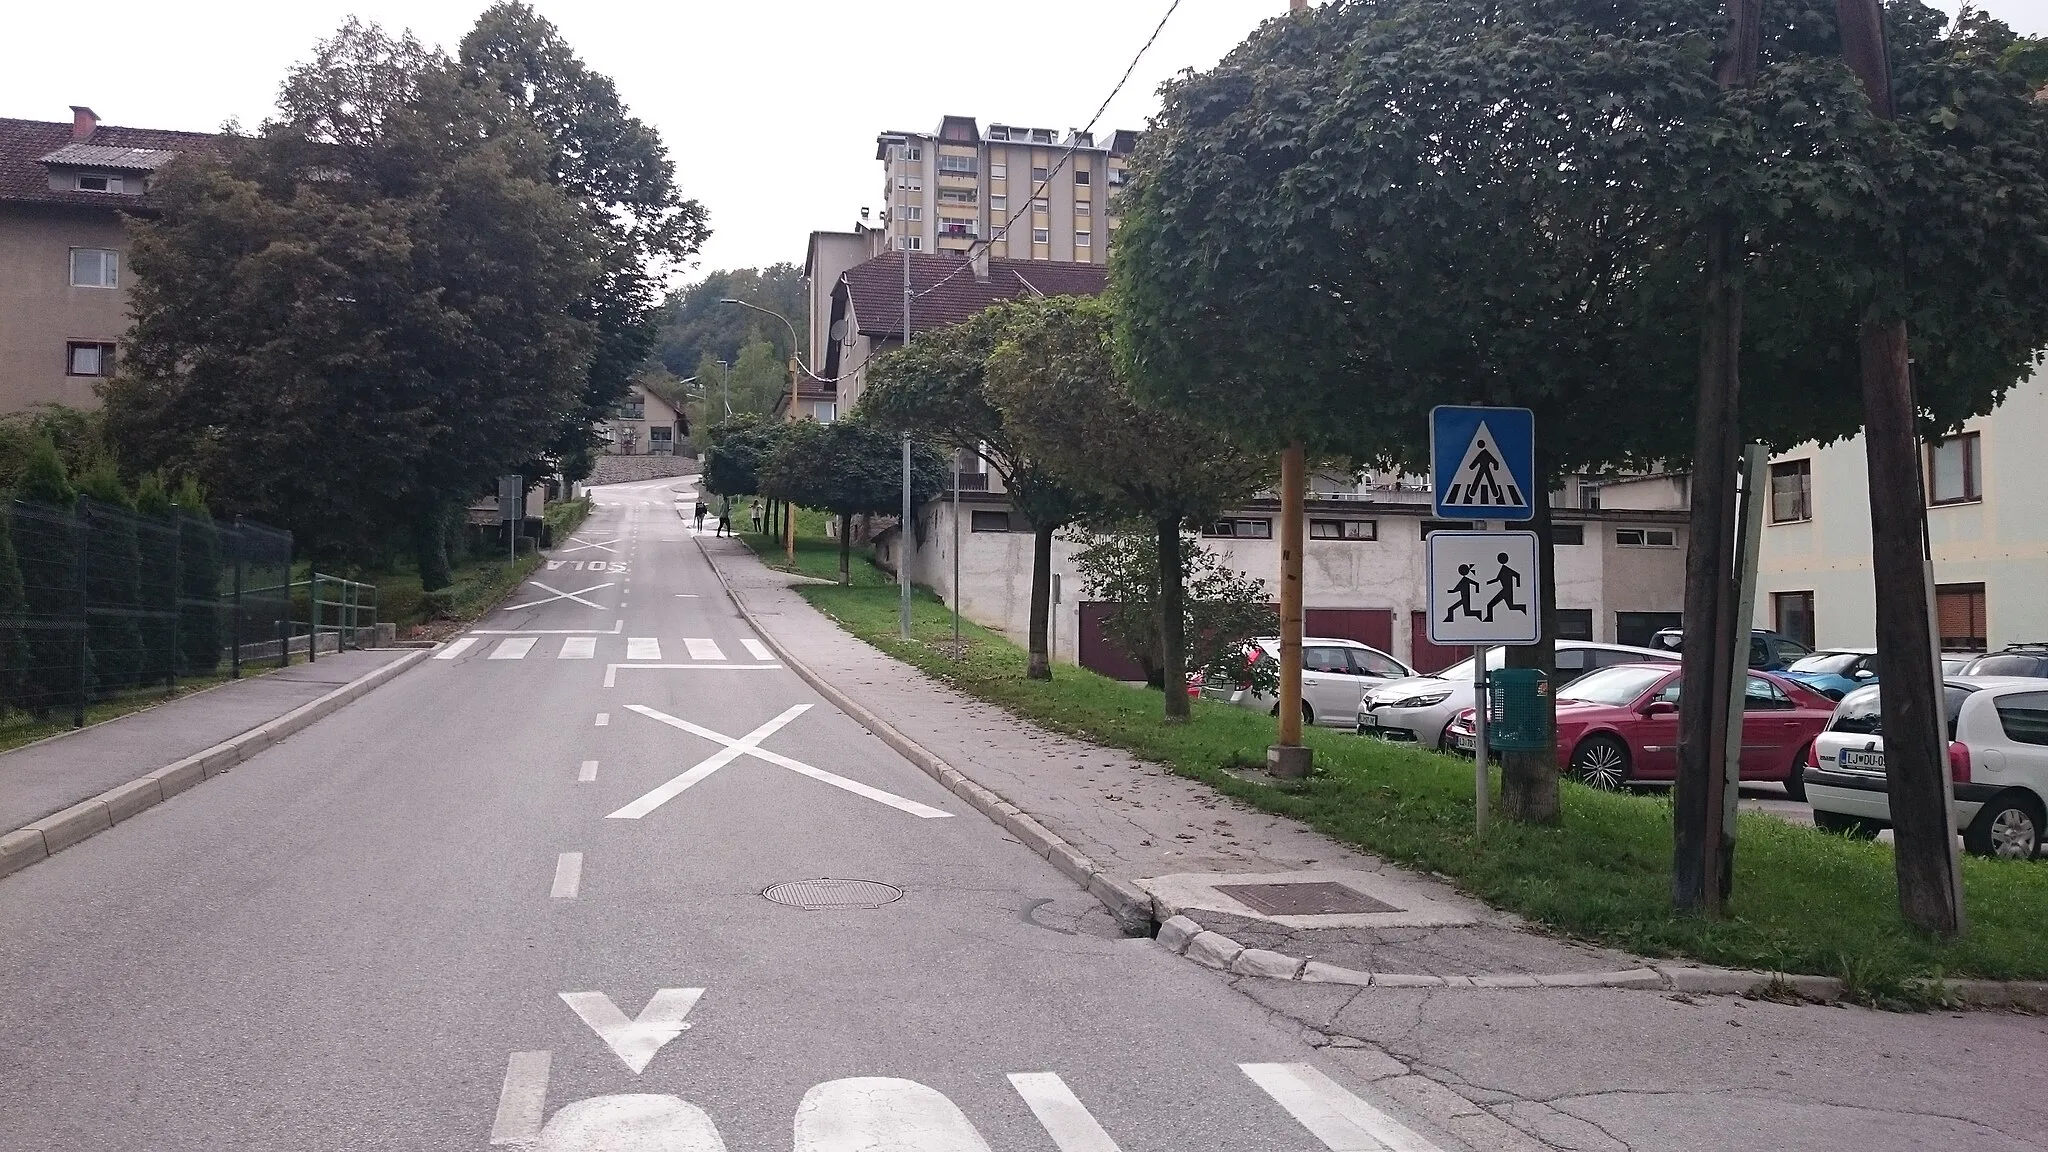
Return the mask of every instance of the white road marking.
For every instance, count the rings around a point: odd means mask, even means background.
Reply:
[[[1305,1063],[1240,1063],[1243,1072],[1333,1152],[1442,1152],[1438,1147],[1334,1082],[1317,1068]]]
[[[564,899],[575,898],[579,893],[583,859],[583,854],[579,852],[566,852],[559,854],[551,892],[551,898]]]
[[[610,688],[616,686],[616,676],[619,670],[684,670],[697,669],[721,671],[776,670],[781,668],[781,664],[681,663],[630,663],[626,664],[608,664],[603,687]]]
[[[662,657],[658,638],[646,637],[630,637],[627,642],[627,659],[633,661],[659,661]]]
[[[657,991],[636,1016],[629,1020],[605,992],[559,992],[560,997],[635,1074],[642,1072],[661,1048],[690,1027],[685,1018],[705,991],[700,988],[675,989],[665,988]]]
[[[726,745],[722,750],[623,807],[607,815],[608,819],[640,819],[730,762],[751,751],[761,742],[809,709],[809,704],[794,705],[735,742],[724,737],[638,705],[629,708],[686,730],[695,730],[713,740]]]
[[[540,1136],[545,1111],[545,1098],[550,1074],[551,1054],[548,1050],[510,1053],[489,1141],[492,1146],[509,1145],[529,1146]]]
[[[675,594],[677,598],[700,598],[698,594]]]
[[[691,659],[695,661],[721,661],[727,658],[715,640],[707,638],[685,638],[685,644]]]
[[[573,601],[588,607],[602,609],[604,606],[583,598],[585,594],[614,586],[614,582],[607,582],[570,592],[564,592],[538,580],[529,580],[533,586],[553,594],[545,598],[514,606],[508,606],[500,611],[514,612],[536,607],[563,600]]]
[[[726,1152],[726,1147],[711,1118],[701,1108],[673,1096],[646,1094],[615,1094],[584,1099],[564,1106],[549,1120],[532,1152]]]
[[[1112,1140],[1058,1075],[1050,1072],[1009,1074],[1009,1080],[1061,1152],[1121,1152],[1118,1145]]]
[[[472,634],[480,636],[529,635],[541,636],[550,635],[609,635],[621,633],[623,629],[623,620],[618,620],[611,629],[502,629],[472,629]]]
[[[608,712],[600,712],[596,714],[595,725],[599,727],[608,726],[610,720],[610,716]]]
[[[619,543],[622,538],[615,538],[609,541],[597,542],[581,542],[573,540],[568,542],[573,546],[561,548],[557,551],[562,554],[594,548],[615,554],[615,549],[610,546]]]
[[[597,778],[599,760],[586,760],[581,763],[577,782],[594,782]]]
[[[774,660],[775,656],[768,646],[759,639],[748,637],[741,641],[742,645],[746,648],[750,655],[759,660]]]
[[[557,659],[594,659],[596,641],[594,636],[572,636],[564,639]]]
[[[906,1078],[860,1077],[832,1081],[811,1087],[800,1103],[794,1121],[794,1152],[991,1152],[990,1147],[959,1108],[940,1092]]]
[[[449,642],[445,648],[432,658],[439,660],[452,660],[458,658],[471,647],[480,642],[477,636],[466,636]]]
[[[494,660],[517,660],[525,657],[538,642],[536,637],[512,637],[500,641],[487,659]]]
[[[950,818],[953,814],[913,801],[767,750],[757,746],[774,728],[764,733],[760,728],[737,741],[711,730],[636,703],[627,709],[709,740],[726,745],[726,751],[715,756],[610,816],[614,818],[638,818],[742,754],[754,757],[921,818]],[[799,704],[768,723],[777,729],[811,706]],[[675,790],[633,816],[621,816],[673,786]]]

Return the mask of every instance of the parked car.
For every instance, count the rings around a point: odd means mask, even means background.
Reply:
[[[1811,687],[1833,700],[1839,700],[1851,690],[1876,681],[1878,673],[1874,649],[1835,649],[1817,651],[1792,663],[1786,670],[1785,675]]]
[[[1680,671],[1666,663],[1622,664],[1593,672],[1556,693],[1558,761],[1572,777],[1595,787],[1613,791],[1633,781],[1666,781],[1676,778]],[[1740,764],[1741,780],[1782,782],[1792,799],[1802,799],[1804,769],[1808,750],[1832,717],[1835,702],[1812,689],[1777,673],[1750,672],[1743,700],[1743,746]],[[1454,746],[1469,751],[1473,743],[1473,710],[1466,709],[1449,729]]]
[[[1798,660],[1812,654],[1811,648],[1778,632],[1760,628],[1752,630],[1748,663],[1753,670],[1782,671]],[[1651,641],[1651,648],[1667,654],[1681,654],[1683,647],[1683,631],[1679,628],[1668,628],[1655,633]]]
[[[2032,678],[2048,678],[2048,643],[2029,643],[2012,644],[1999,652],[1978,656],[1960,671],[1962,676],[2012,676]]]
[[[2048,813],[2048,686],[2040,678],[1957,676],[1944,682],[1945,710],[1952,739],[1947,751],[1954,795],[1955,821],[1970,852],[1989,856],[2031,858],[2040,852]],[[1890,824],[1879,691],[1874,685],[1852,692],[1841,701],[1826,731],[1821,734],[1806,762],[1807,798],[1818,828],[1870,837]]]
[[[1413,670],[1389,654],[1357,641],[1338,638],[1305,637],[1303,641],[1302,702],[1304,723],[1353,728],[1362,689],[1415,676]],[[1278,702],[1272,694],[1254,692],[1244,686],[1205,680],[1200,691],[1205,698],[1277,714]],[[1262,637],[1249,645],[1251,661],[1278,660],[1279,639]]]
[[[1974,652],[1944,652],[1940,655],[1942,676],[1947,677],[1961,674],[1964,668],[1983,654]]]
[[[1457,712],[1474,707],[1473,662],[1468,658],[1433,676],[1422,676],[1370,688],[1356,706],[1357,733],[1398,742],[1410,742],[1441,750],[1450,750],[1443,731]],[[1557,674],[1553,691],[1598,668],[1616,664],[1649,660],[1676,663],[1676,656],[1643,648],[1587,641],[1557,641]],[[1496,646],[1487,651],[1487,669],[1503,668],[1507,649]]]

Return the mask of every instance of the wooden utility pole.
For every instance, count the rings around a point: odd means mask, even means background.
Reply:
[[[1281,778],[1307,777],[1312,765],[1312,751],[1301,744],[1302,712],[1303,561],[1306,476],[1305,444],[1297,440],[1282,450],[1281,475],[1279,678],[1276,743],[1268,749],[1268,772]],[[1290,13],[1306,11],[1306,0],[1290,0]]]
[[[1879,677],[1889,806],[1894,828],[1896,880],[1902,917],[1918,928],[1944,936],[1961,935],[1965,927],[1950,778],[1943,742],[1945,734],[1925,547],[1925,510],[1905,322],[1882,302],[1862,319],[1859,343],[1869,484]],[[1875,115],[1888,121],[1896,116],[1880,0],[1835,0],[1843,57],[1861,83]],[[1891,288],[1896,289],[1903,272],[1894,265]]]
[[[1747,660],[1747,623],[1734,619],[1735,470],[1739,452],[1739,357],[1745,244],[1741,221],[1726,209],[1710,220],[1706,240],[1706,287],[1701,350],[1694,463],[1690,490],[1678,768],[1674,792],[1673,906],[1677,911],[1720,915],[1724,904],[1719,883],[1727,839],[1723,803],[1734,660]],[[1760,49],[1762,0],[1729,0],[1730,27],[1716,66],[1716,81],[1725,90],[1754,84]]]

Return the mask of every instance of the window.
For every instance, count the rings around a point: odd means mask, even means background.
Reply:
[[[937,164],[939,172],[947,174],[975,174],[978,170],[978,162],[976,157],[969,155],[950,155],[942,154],[938,157]]]
[[[87,342],[68,342],[67,347],[67,375],[81,377],[109,377],[113,376],[116,346],[111,343]]]
[[[921,145],[916,144],[905,144],[899,150],[899,158],[904,161],[912,162],[921,161],[922,155]]]
[[[975,204],[978,200],[978,189],[969,189],[945,188],[939,190],[938,198],[941,202],[961,204]]]
[[[1980,583],[1938,585],[1936,591],[1936,611],[1942,649],[1952,651],[1983,651],[1987,649],[1986,604],[1985,584]]]
[[[1744,710],[1787,710],[1794,707],[1794,703],[1777,685],[1766,679],[1753,675],[1746,678],[1743,706]]]
[[[70,284],[74,287],[118,288],[118,273],[119,255],[117,251],[87,248],[72,248],[70,252]]]
[[[1811,460],[1802,459],[1770,465],[1769,478],[1770,518],[1772,523],[1800,522],[1811,519]]]
[[[1776,631],[1809,647],[1814,645],[1815,622],[1814,617],[1814,594],[1810,591],[1772,593],[1772,617]]]
[[[1033,142],[1049,144],[1055,143],[1055,132],[1050,129],[1032,129],[1031,134]]]
[[[637,395],[625,399],[619,402],[614,409],[614,417],[618,419],[633,420],[641,420],[645,418],[645,398]]]
[[[1929,502],[1937,505],[1981,500],[1979,437],[1978,433],[1967,433],[1934,442],[1928,446]]]
[[[1090,185],[1091,179],[1091,174],[1089,170],[1077,168],[1074,173],[1074,183],[1078,186],[1086,186]]]
[[[1438,531],[1448,531],[1467,530],[1472,526],[1468,522],[1426,519],[1420,522],[1420,539],[1426,539],[1431,534]]]
[[[1616,617],[1615,643],[1642,648],[1652,647],[1651,640],[1661,630],[1680,627],[1682,616],[1678,613],[1631,611],[1617,611]]]
[[[1995,707],[2006,736],[2015,742],[2033,745],[2048,745],[2048,692],[2022,692],[1999,698],[1995,701]]]
[[[816,420],[821,423],[832,423],[836,418],[836,402],[819,402],[814,405],[813,413]]]
[[[991,227],[990,238],[992,242],[1005,242],[1007,238],[1007,231],[1006,226],[996,225]]]
[[[81,174],[76,177],[75,186],[77,190],[83,191],[113,193],[118,194],[126,191],[123,177],[100,174]]]
[[[899,249],[915,251],[921,250],[922,246],[921,237],[913,236],[898,237],[898,245]]]
[[[1371,541],[1377,539],[1376,521],[1363,520],[1313,519],[1309,523],[1309,538],[1317,539]]]
[[[1643,547],[1676,547],[1675,530],[1669,529],[1618,528],[1614,531],[1616,545]]]
[[[1043,244],[1049,243],[1049,229],[1043,228],[1034,228],[1032,238],[1034,243]]]
[[[1557,610],[1557,639],[1590,641],[1594,640],[1592,609],[1561,609]],[[1575,649],[1556,653],[1560,670],[1565,667],[1565,657],[1573,653],[1585,653],[1589,650]]]
[[[1580,507],[1584,510],[1599,510],[1601,506],[1600,497],[1600,490],[1596,487],[1587,486],[1580,489]]]
[[[941,236],[960,237],[971,237],[977,234],[977,225],[975,221],[968,219],[942,218],[938,222],[938,231]]]
[[[1041,212],[1049,211],[1049,204],[1047,199],[1043,197],[1035,197],[1032,201],[1032,206],[1034,210]]]
[[[1049,173],[1047,168],[1042,166],[1034,166],[1032,170],[1032,179],[1034,183],[1045,183],[1049,178]]]
[[[649,452],[653,455],[672,455],[674,443],[673,436],[674,429],[666,426],[657,426],[649,428]]]
[[[1352,675],[1353,671],[1345,649],[1332,647],[1315,646],[1303,648],[1303,669],[1309,671],[1329,674]]]
[[[902,218],[906,221],[918,221],[922,219],[922,206],[906,205],[901,208]]]
[[[972,532],[1010,532],[1010,519],[1008,511],[972,510],[970,522]]]
[[[993,180],[1006,180],[1007,176],[1007,165],[1004,163],[991,163],[989,167],[989,177]]]
[[[1089,203],[1085,201],[1078,201],[1074,206],[1074,211],[1077,216],[1087,216],[1091,214],[1091,207]]]
[[[921,176],[903,176],[898,178],[898,186],[904,189],[916,191],[922,189]]]
[[[1113,188],[1121,186],[1127,182],[1126,169],[1113,167],[1108,170],[1107,185]]]
[[[1002,213],[1007,211],[1007,195],[991,195],[989,203],[991,211],[998,213]]]
[[[1007,126],[999,125],[991,125],[988,132],[988,138],[992,141],[1007,141],[1010,137],[1010,130]]]
[[[1205,530],[1204,536],[1228,538],[1269,539],[1272,534],[1272,523],[1270,519],[1235,518],[1216,521]]]
[[[1554,522],[1551,529],[1553,546],[1582,546],[1584,542],[1584,525],[1580,523],[1560,524]]]
[[[1074,244],[1078,247],[1089,247],[1092,243],[1092,237],[1090,232],[1086,231],[1076,231]]]

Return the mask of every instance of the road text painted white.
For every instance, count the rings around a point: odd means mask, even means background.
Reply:
[[[579,852],[567,852],[559,854],[550,896],[559,899],[574,898],[578,895],[583,862],[583,854]]]
[[[610,716],[608,712],[600,712],[596,714],[595,725],[601,727],[608,726],[610,720]]]
[[[725,750],[610,816],[618,818],[658,795],[662,797],[644,810],[648,812],[742,754],[754,757],[921,818],[949,818],[952,814],[893,794],[758,747],[766,735],[809,707],[805,705],[796,706],[760,729],[737,741],[714,731],[636,703],[628,709],[668,725],[726,746]],[[638,818],[643,812],[623,818]]]
[[[536,637],[512,637],[500,641],[487,659],[494,660],[516,660],[525,657],[538,641]]]
[[[794,1152],[990,1152],[990,1147],[959,1108],[940,1092],[911,1080],[880,1077],[839,1079],[812,1087],[803,1097],[794,1120]]]
[[[599,760],[584,760],[581,765],[578,777],[578,782],[594,782],[597,778]]]
[[[595,654],[596,640],[594,636],[572,636],[565,638],[558,654],[558,659],[593,659]]]
[[[1329,1079],[1323,1072],[1306,1063],[1241,1063],[1241,1070],[1333,1152],[1442,1152],[1436,1146]]]
[[[775,659],[774,653],[761,640],[750,637],[742,640],[741,642],[751,656],[758,660],[771,660]]]
[[[633,661],[658,661],[662,659],[659,639],[650,637],[630,637],[627,642],[627,659]]]
[[[533,1152],[726,1152],[726,1147],[710,1117],[698,1107],[673,1096],[644,1094],[622,1094],[589,1098],[562,1107],[548,1123]]]
[[[727,658],[720,647],[714,640],[707,638],[686,638],[685,642],[690,658],[694,661],[721,661]]]
[[[547,1051],[511,1052],[501,1088],[501,1094],[490,1136],[490,1145],[531,1145],[540,1135],[545,1109],[545,1099],[550,1073],[551,1053]]]
[[[436,654],[433,658],[437,660],[453,660],[460,656],[471,647],[479,643],[479,638],[472,636],[466,636],[449,642],[442,651]]]
[[[720,671],[777,670],[781,668],[780,664],[680,663],[632,663],[628,664],[608,664],[603,686],[609,688],[616,686],[617,673],[622,670],[705,670]]]
[[[1101,1127],[1060,1077],[1054,1073],[1013,1073],[1007,1077],[1061,1152],[1121,1152],[1118,1146]]]
[[[559,993],[560,997],[635,1074],[642,1072],[661,1048],[690,1027],[685,1018],[703,994],[702,988],[671,989],[665,988],[657,991],[635,1018],[628,1019],[606,993],[596,991]]]

